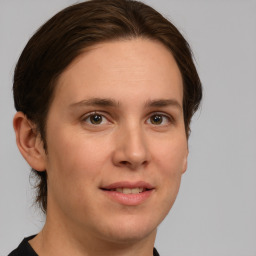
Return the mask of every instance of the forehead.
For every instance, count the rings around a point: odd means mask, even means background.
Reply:
[[[148,97],[161,97],[169,91],[170,95],[174,93],[182,101],[183,92],[182,79],[181,74],[174,58],[169,50],[161,43],[156,41],[138,38],[137,39],[113,41],[101,43],[85,49],[83,53],[78,56],[66,69],[60,76],[57,85],[55,96],[67,99],[72,96],[75,101],[81,100],[85,97],[95,97],[104,95],[111,98],[115,93],[115,96],[119,91],[119,95],[122,99],[120,92],[124,92],[124,99],[129,95],[140,94],[148,95]]]

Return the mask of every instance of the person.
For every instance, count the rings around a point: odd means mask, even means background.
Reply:
[[[139,255],[144,256],[159,255],[154,246],[158,226],[169,212],[177,196],[182,175],[187,168],[188,142],[191,118],[198,108],[202,97],[202,88],[189,45],[176,27],[155,10],[142,2],[127,0],[92,0],[70,6],[59,12],[43,25],[31,38],[24,49],[15,68],[13,90],[16,112],[13,122],[16,135],[17,146],[38,179],[36,201],[46,216],[45,226],[38,234],[24,239],[21,243],[10,255],[125,255]]]

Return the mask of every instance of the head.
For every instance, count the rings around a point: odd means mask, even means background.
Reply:
[[[118,59],[113,48],[117,49],[118,54],[124,58],[123,52],[134,51],[134,55],[143,56],[142,50],[144,45],[156,57],[153,61],[158,62],[157,54],[168,55],[173,60],[172,64],[176,67],[180,77],[182,96],[180,100],[182,111],[182,120],[184,127],[184,135],[187,141],[190,133],[190,124],[192,116],[198,108],[202,95],[201,83],[196,70],[188,43],[176,28],[160,14],[150,7],[137,1],[119,0],[93,0],[68,7],[54,16],[39,29],[28,42],[21,55],[15,69],[13,89],[16,110],[23,113],[33,128],[30,133],[38,134],[38,143],[42,143],[46,158],[50,151],[50,138],[54,140],[54,136],[50,133],[51,121],[54,115],[54,110],[58,100],[65,99],[63,92],[64,84],[70,77],[75,75],[80,65],[87,65],[85,58],[95,64],[99,55],[107,59],[112,57]],[[37,188],[37,201],[41,206],[43,211],[47,211],[48,177],[48,170],[43,166],[40,170],[32,169],[39,180]],[[101,104],[116,105],[115,98],[115,89],[110,87],[113,92],[113,102],[101,102]],[[92,122],[91,116],[85,120]],[[117,93],[118,100],[122,97]],[[156,101],[155,105],[163,104]],[[112,99],[110,92],[108,99]],[[159,60],[160,65],[164,63]],[[94,116],[93,118],[103,118]],[[91,56],[94,52],[95,56]]]

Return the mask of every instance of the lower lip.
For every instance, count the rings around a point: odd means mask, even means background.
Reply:
[[[153,189],[151,190],[147,190],[143,192],[136,194],[126,194],[115,191],[106,190],[102,190],[105,194],[113,200],[121,204],[130,206],[134,206],[139,205],[145,202],[152,194],[154,190]]]

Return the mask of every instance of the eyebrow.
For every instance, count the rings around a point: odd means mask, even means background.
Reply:
[[[109,107],[116,107],[120,106],[120,103],[112,99],[106,98],[91,98],[89,99],[84,100],[71,104],[70,107],[72,108],[77,107],[90,106]],[[182,106],[181,105],[177,100],[173,99],[157,99],[155,100],[150,100],[146,101],[145,106],[146,107],[164,107],[173,106],[181,110],[182,110]]]
[[[182,110],[182,106],[181,105],[177,100],[173,99],[159,99],[155,100],[150,100],[146,102],[146,107],[164,107],[173,106],[181,110]]]
[[[106,98],[92,98],[84,100],[71,104],[70,107],[77,107],[90,106],[94,106],[111,107],[115,107],[119,105],[119,103],[114,100]]]

